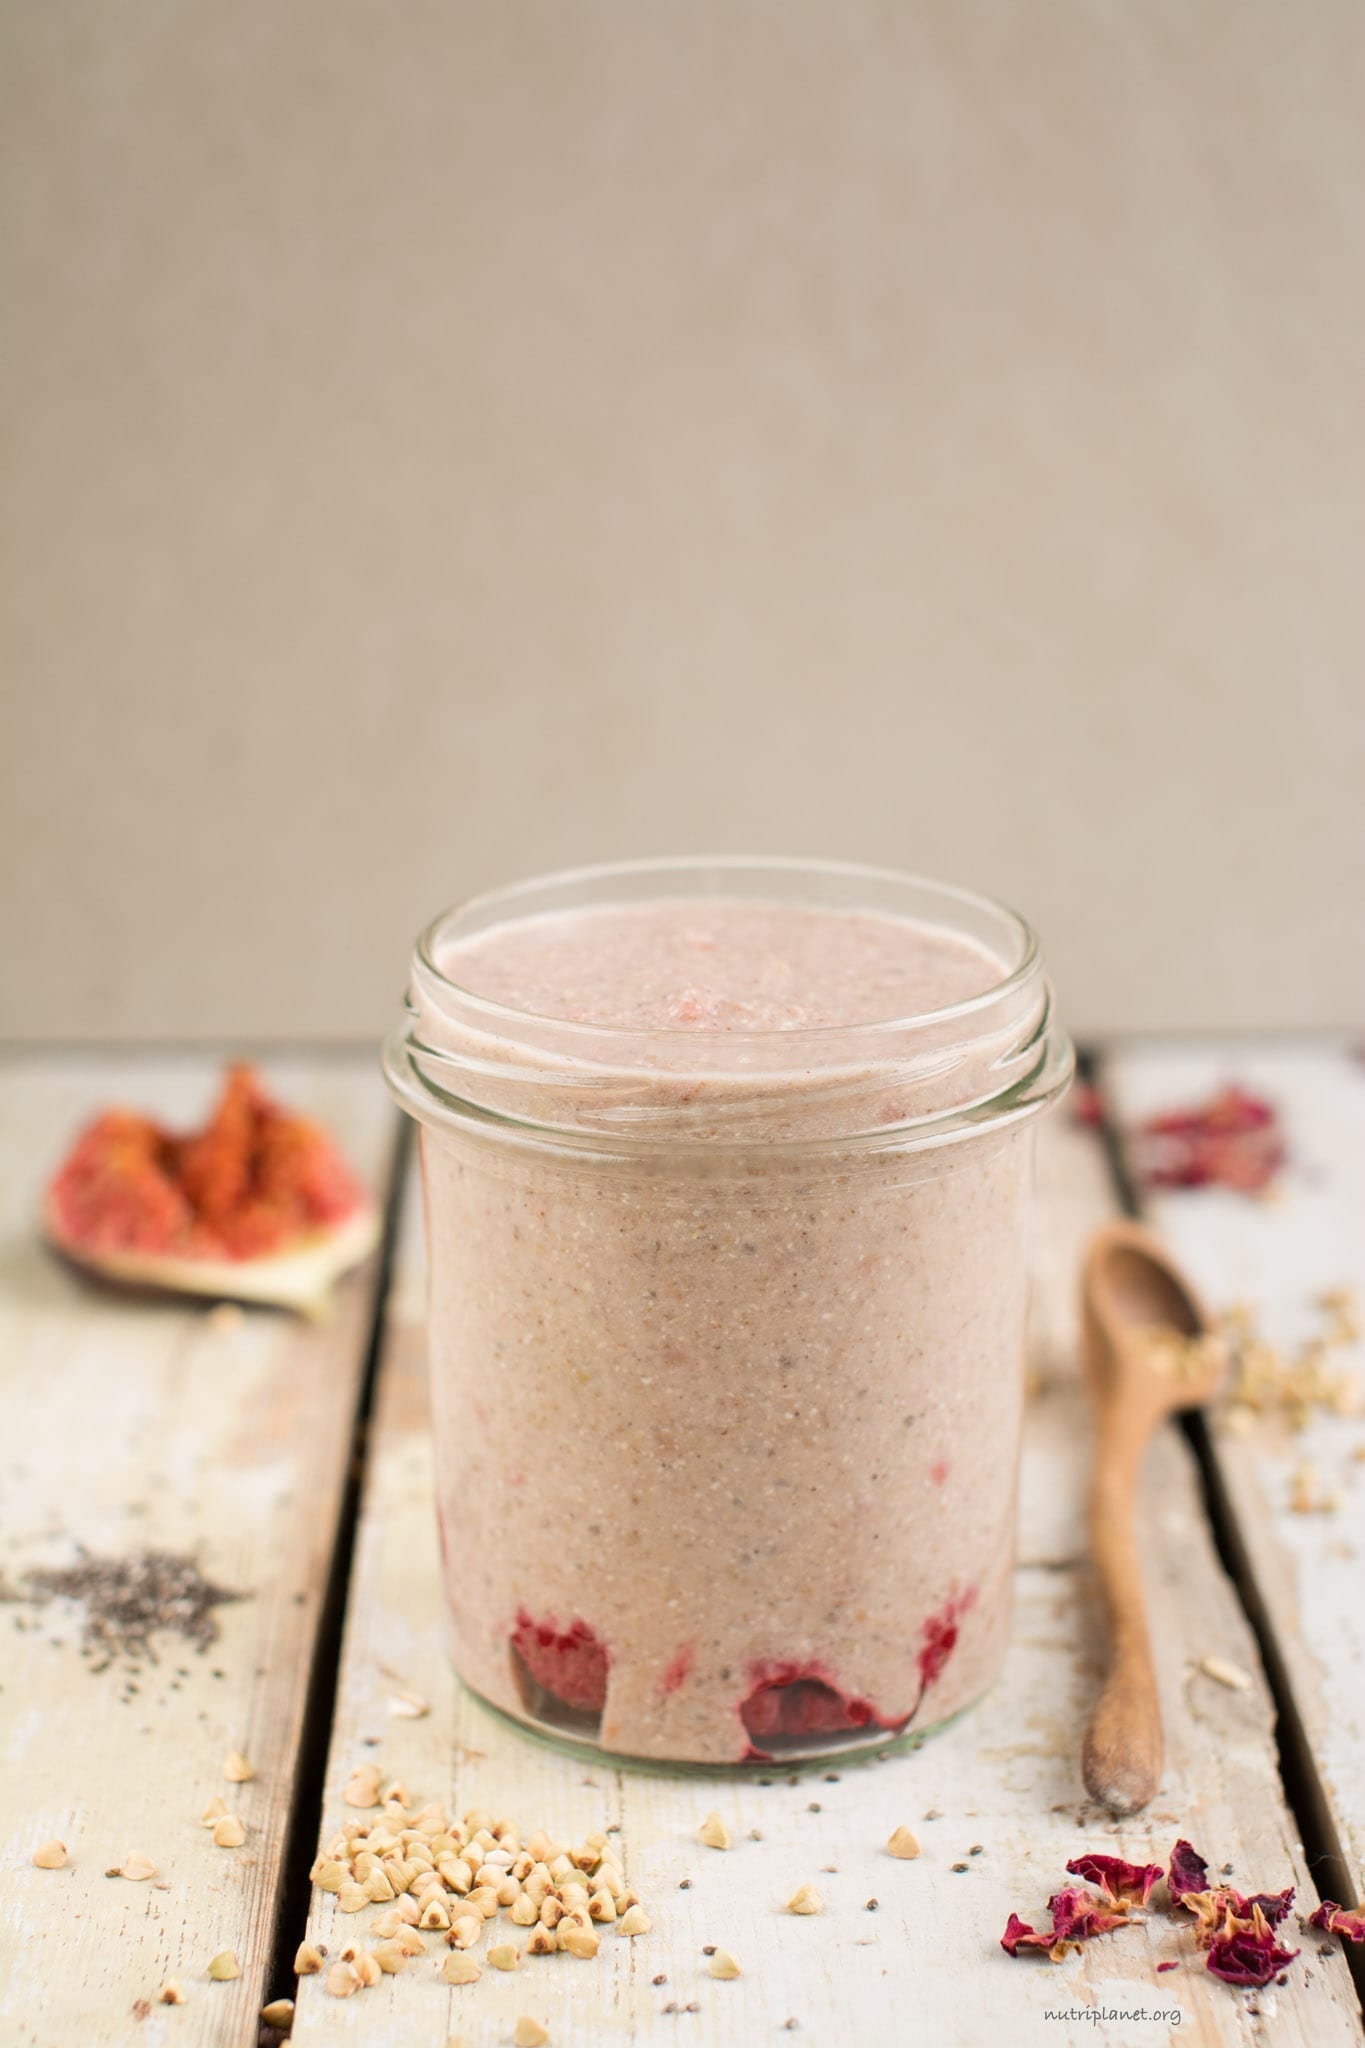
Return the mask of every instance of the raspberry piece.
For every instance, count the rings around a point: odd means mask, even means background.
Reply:
[[[971,1586],[962,1593],[951,1596],[941,1608],[922,1624],[922,1643],[918,1658],[922,1690],[926,1690],[937,1681],[957,1644],[961,1620],[975,1604],[976,1588]]]
[[[533,1681],[565,1705],[581,1713],[600,1714],[605,1704],[610,1657],[606,1648],[586,1622],[576,1618],[564,1631],[552,1620],[537,1621],[524,1608],[518,1611],[516,1626],[510,1638],[511,1646]]]
[[[844,1694],[815,1666],[784,1663],[755,1669],[753,1687],[741,1703],[739,1713],[752,1742],[857,1730],[872,1725],[889,1727],[868,1700]]]
[[[670,1661],[663,1674],[660,1683],[660,1691],[666,1696],[678,1691],[689,1676],[694,1665],[695,1651],[690,1643],[682,1646]]]

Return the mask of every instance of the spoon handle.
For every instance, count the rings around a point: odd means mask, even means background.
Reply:
[[[1088,1791],[1111,1811],[1125,1816],[1144,1808],[1157,1790],[1163,1759],[1161,1711],[1152,1656],[1136,1531],[1137,1480],[1148,1431],[1141,1418],[1123,1413],[1122,1403],[1110,1401],[1101,1405],[1090,1505],[1090,1538],[1108,1623],[1109,1663],[1105,1681],[1091,1715],[1082,1750],[1082,1773]]]

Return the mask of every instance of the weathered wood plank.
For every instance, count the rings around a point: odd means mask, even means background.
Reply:
[[[1105,1065],[1105,1084],[1121,1126],[1131,1127],[1157,1110],[1199,1101],[1233,1078],[1273,1101],[1286,1127],[1291,1156],[1271,1201],[1258,1201],[1214,1189],[1146,1193],[1144,1207],[1216,1307],[1246,1302],[1269,1341],[1288,1350],[1323,1326],[1316,1301],[1326,1290],[1349,1289],[1365,1304],[1365,1066],[1342,1046],[1253,1043],[1237,1047],[1138,1044],[1117,1048]],[[1270,1416],[1241,1434],[1220,1411],[1211,1425],[1214,1452],[1258,1594],[1276,1638],[1339,1845],[1360,1896],[1365,1893],[1365,1598],[1361,1592],[1365,1530],[1365,1418],[1317,1411],[1300,1434]],[[1295,1469],[1306,1462],[1317,1472],[1321,1494],[1336,1499],[1329,1512],[1296,1512],[1292,1505]],[[1335,1359],[1365,1381],[1365,1353],[1358,1344]]]
[[[440,1797],[457,1813],[477,1804],[568,1835],[619,1825],[628,1873],[653,1915],[654,1933],[633,1943],[608,1934],[595,1964],[548,1957],[456,1990],[439,1983],[440,1936],[406,1973],[343,2001],[329,1997],[319,1976],[302,1980],[294,2039],[303,2048],[442,2048],[450,2035],[504,2044],[522,2011],[549,2023],[555,2048],[682,2042],[736,2048],[767,2041],[1076,2044],[1166,2037],[1137,2012],[1179,2008],[1182,2040],[1229,2044],[1249,2038],[1243,1998],[1207,1975],[1187,1930],[1166,1915],[1099,1941],[1066,1965],[1007,1960],[997,1943],[1011,1908],[1034,1919],[1085,1847],[1164,1860],[1178,1832],[1258,1886],[1296,1881],[1312,1901],[1277,1773],[1269,1706],[1239,1605],[1213,1554],[1188,1453],[1174,1430],[1155,1447],[1146,1483],[1159,1665],[1170,1725],[1168,1777],[1153,1813],[1122,1829],[1084,1804],[1077,1757],[1097,1664],[1080,1515],[1089,1428],[1075,1365],[1074,1273],[1083,1236],[1112,1203],[1097,1141],[1060,1123],[1044,1136],[1033,1358],[1042,1383],[1029,1408],[1015,1640],[1006,1679],[980,1708],[915,1755],[773,1782],[592,1768],[515,1734],[455,1685],[445,1654],[425,1395],[415,1200],[410,1204],[390,1318],[347,1627],[322,1830],[325,1841],[347,1817],[341,1789],[357,1761],[374,1758],[421,1801]],[[1280,2010],[1278,2041],[1307,2044],[1359,2042],[1358,2010],[1344,1965],[1307,1944],[1286,1988],[1262,1996]],[[314,1894],[309,1936],[332,1951],[364,1934],[370,1914],[344,1915],[325,1894]],[[1216,1652],[1256,1674],[1245,1695],[1212,1684],[1194,1666]],[[725,1813],[737,1840],[728,1855],[700,1847],[694,1830],[710,1807]],[[819,1885],[827,1910],[816,1919],[785,1916],[780,1904],[805,1879]],[[925,1846],[919,1861],[894,1862],[881,1847],[897,1822],[912,1825]],[[733,1983],[710,1980],[702,1950],[708,1942],[733,1950],[745,1973]],[[385,1706],[399,1681],[431,1702],[425,1719],[392,1719]],[[1179,1970],[1158,1976],[1156,1961],[1179,1956]],[[1096,2024],[1096,2006],[1122,2016]]]
[[[123,1659],[99,1676],[79,1657],[80,1613],[68,1603],[0,1605],[0,2037],[8,2048],[100,2048],[133,2040],[210,2048],[254,2041],[271,1949],[305,1693],[350,1449],[356,1400],[372,1320],[377,1261],[344,1282],[333,1321],[318,1328],[272,1310],[217,1316],[206,1303],[185,1307],[120,1298],[87,1286],[47,1254],[33,1230],[37,1193],[76,1127],[109,1101],[126,1101],[189,1123],[205,1108],[217,1063],[202,1055],[180,1059],[13,1057],[0,1072],[0,1573],[14,1590],[28,1568],[70,1564],[76,1543],[111,1558],[154,1548],[195,1556],[209,1580],[252,1596],[218,1610],[222,1638],[205,1654],[165,1633],[154,1641],[160,1661],[130,1681]],[[389,1172],[395,1124],[372,1061],[329,1057],[265,1063],[283,1098],[324,1119],[374,1186]],[[247,1824],[244,1848],[216,1849],[197,1817],[218,1792]],[[155,1860],[160,1878],[141,1884],[104,1876],[134,1850]],[[34,1869],[34,1847],[53,1836],[69,1845],[70,1868]],[[243,1972],[237,1982],[208,1982],[206,1964],[221,1949],[235,1950]],[[238,1788],[222,1780],[228,1750],[243,1750],[259,1775]],[[169,1975],[184,1979],[189,2003],[143,2009]]]

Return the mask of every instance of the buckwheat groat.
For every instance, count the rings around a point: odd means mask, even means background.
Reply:
[[[408,1032],[390,1043],[390,1079],[423,1123],[438,1484],[456,1662],[467,1683],[505,1710],[628,1755],[705,1762],[824,1752],[939,1722],[978,1696],[1000,1667],[1009,1623],[1032,1112],[1063,1085],[1069,1064],[1026,927],[976,899],[858,870],[666,866],[515,890],[439,922],[418,950]]]

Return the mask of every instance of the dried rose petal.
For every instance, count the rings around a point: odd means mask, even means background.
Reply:
[[[1145,1906],[1155,1884],[1163,1874],[1161,1866],[1153,1864],[1139,1865],[1105,1854],[1088,1854],[1070,1860],[1066,1866],[1068,1872],[1098,1886],[1105,1897],[1115,1903],[1131,1906]]]
[[[1309,1924],[1327,1931],[1335,1932],[1354,1942],[1365,1941],[1365,1908],[1345,1909],[1333,1901],[1325,1899],[1309,1917]]]
[[[1295,1888],[1291,1886],[1277,1894],[1260,1894],[1245,1896],[1231,1886],[1218,1886],[1199,1892],[1185,1892],[1179,1902],[1197,1917],[1196,1938],[1200,1947],[1206,1947],[1230,1919],[1249,1924],[1258,1913],[1270,1927],[1278,1926],[1287,1916],[1295,1895]]]
[[[1269,1983],[1295,1959],[1300,1952],[1281,1949],[1277,1944],[1273,1931],[1263,1915],[1257,1913],[1250,1924],[1238,1920],[1231,1922],[1227,1931],[1215,1938],[1207,1957],[1207,1969],[1223,1981],[1241,1986],[1263,1986]]]
[[[1196,1923],[1195,1933],[1198,1947],[1206,1948],[1229,1917],[1231,1910],[1231,1897],[1225,1888],[1214,1888],[1199,1892],[1185,1892],[1179,1903],[1195,1915]]]
[[[1216,1185],[1249,1194],[1263,1191],[1283,1164],[1287,1151],[1275,1106],[1232,1083],[1202,1105],[1152,1116],[1138,1127],[1138,1175],[1148,1186],[1189,1188]]]
[[[1157,1969],[1158,1973],[1164,1973],[1175,1970],[1180,1966],[1177,1960],[1167,1960],[1157,1963]]]
[[[1070,1107],[1072,1121],[1083,1128],[1102,1129],[1105,1119],[1104,1101],[1100,1090],[1093,1083],[1081,1080],[1073,1083]]]
[[[1053,1895],[1048,1902],[1053,1918],[1054,1934],[1059,1938],[1086,1939],[1125,1923],[1127,1919],[1127,1908],[1114,1909],[1112,1901],[1102,1900],[1076,1887],[1069,1887]]]
[[[1170,1895],[1173,1901],[1178,1903],[1191,1893],[1203,1893],[1208,1889],[1206,1884],[1208,1865],[1187,1840],[1180,1838],[1172,1850],[1167,1879]]]
[[[1001,1946],[1013,1958],[1021,1947],[1049,1948],[1056,1937],[1050,1933],[1039,1933],[1012,1911],[1001,1939]]]
[[[1250,1917],[1253,1908],[1259,1909],[1271,1926],[1278,1926],[1286,1917],[1295,1899],[1295,1887],[1290,1886],[1276,1894],[1260,1893],[1248,1896],[1230,1890],[1229,1895],[1234,1913],[1240,1918]]]
[[[1073,1886],[1054,1894],[1048,1903],[1054,1924],[1050,1931],[1037,1931],[1012,1912],[1001,1942],[1007,1953],[1014,1957],[1020,1948],[1046,1949],[1056,1963],[1084,1940],[1127,1923],[1127,1909],[1111,1910],[1111,1904]]]

